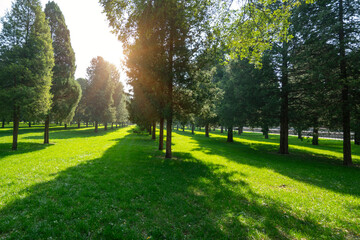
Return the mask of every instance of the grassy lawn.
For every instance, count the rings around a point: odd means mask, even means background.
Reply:
[[[360,239],[360,167],[349,168],[341,166],[342,142],[333,140],[320,140],[320,146],[312,146],[308,140],[302,141],[290,136],[290,155],[284,156],[277,154],[279,136],[271,135],[269,140],[264,140],[261,134],[245,133],[240,137],[236,136],[234,143],[226,143],[226,135],[212,132],[209,139],[201,131],[193,135],[188,131],[174,131],[174,160],[163,159],[164,152],[157,151],[157,143],[146,134],[134,134],[131,127],[106,131],[100,129],[96,135],[91,128],[71,129],[65,130],[60,127],[52,127],[50,135],[50,145],[42,145],[43,129],[38,126],[27,128],[20,128],[19,151],[11,151],[11,128],[0,129],[0,239],[290,239]],[[352,145],[354,162],[360,165],[360,147]]]

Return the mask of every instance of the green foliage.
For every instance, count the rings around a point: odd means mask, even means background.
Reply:
[[[226,48],[230,50],[229,55],[232,59],[241,58],[241,59],[245,58],[249,59],[250,63],[254,64],[258,67],[262,66],[261,61],[265,52],[272,49],[274,43],[289,42],[293,37],[289,31],[291,23],[289,19],[291,18],[292,11],[302,3],[311,3],[315,0],[284,0],[280,1],[274,0],[251,0],[246,2],[236,10],[229,11],[230,7],[226,1],[224,1],[224,8],[221,20],[216,26],[215,33],[221,34],[221,38],[226,40],[225,41]]]
[[[115,88],[115,84],[117,81],[116,76],[120,76],[119,75],[116,69],[113,65],[106,61],[102,57],[92,58],[91,65],[87,69],[87,73],[89,81],[89,85],[87,89],[87,95],[86,99],[89,111],[91,115],[92,120],[106,124],[114,121],[115,117],[115,110],[114,101],[113,97]]]
[[[59,7],[55,2],[51,1],[46,4],[45,11],[46,17],[49,23],[54,49],[55,65],[53,69],[53,78],[51,91],[53,95],[53,103],[51,111],[51,115],[54,120],[68,123],[72,120],[75,113],[75,110],[81,98],[81,88],[75,80],[74,75],[76,69],[75,62],[75,54],[71,45],[70,33],[66,25],[64,17]]]
[[[11,11],[6,14],[2,21],[3,26],[0,38],[0,83],[1,109],[8,111],[15,109],[16,115],[28,118],[39,116],[46,113],[49,109],[51,104],[51,96],[50,91],[52,74],[51,70],[54,65],[53,49],[50,30],[44,15],[41,9],[41,3],[37,0],[17,0],[12,5]]]

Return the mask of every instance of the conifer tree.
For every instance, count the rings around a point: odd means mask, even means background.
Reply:
[[[54,62],[53,50],[50,29],[45,18],[45,14],[41,9],[41,3],[37,0],[16,0],[12,5],[11,9],[2,20],[3,26],[0,36],[0,89],[3,104],[11,107],[13,118],[13,142],[12,149],[17,150],[17,141],[19,121],[22,116],[31,114],[37,116],[44,114],[50,109],[51,99],[50,89],[51,85],[52,69]]]
[[[51,35],[53,42],[55,65],[53,69],[53,75],[51,91],[53,98],[53,102],[51,110],[46,118],[45,124],[44,143],[49,143],[49,128],[50,118],[61,122],[65,122],[65,127],[73,118],[78,103],[79,103],[81,96],[81,86],[75,81],[74,76],[76,67],[75,64],[75,54],[71,45],[70,34],[63,15],[58,5],[52,1],[46,4],[45,11],[47,21],[48,20],[51,32]]]

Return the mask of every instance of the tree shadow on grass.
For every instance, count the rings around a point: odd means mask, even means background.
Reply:
[[[341,141],[332,139],[319,139],[319,145],[312,145],[311,138],[306,137],[303,141],[294,136],[289,136],[289,148],[291,153],[299,150],[305,152],[312,153],[319,155],[326,156],[326,158],[335,160],[342,165],[342,153],[343,147]],[[259,133],[252,133],[246,132],[240,135],[234,135],[234,139],[241,139],[248,140],[254,143],[263,144],[275,144],[278,148],[279,142],[279,135],[270,134],[269,139],[265,139],[263,135]],[[360,164],[360,146],[352,145],[352,153],[354,158],[354,162]],[[217,132],[213,132],[212,135],[216,137],[224,136],[225,135]],[[318,151],[319,149],[321,153],[313,153]],[[340,157],[335,157],[334,155],[338,155]]]
[[[224,156],[229,160],[239,163],[257,167],[270,169],[290,178],[336,192],[356,196],[360,196],[360,168],[356,167],[351,168],[342,166],[338,158],[322,155],[312,154],[307,151],[295,150],[289,155],[282,155],[278,154],[278,146],[270,144],[258,142],[254,142],[246,144],[238,142],[230,143],[224,142],[224,138],[216,137],[206,138],[200,135],[193,135],[189,133],[177,133],[183,135],[192,137],[199,146],[193,151],[202,151],[207,154]]]
[[[82,138],[86,138],[103,136],[115,130],[120,129],[118,128],[111,129],[110,127],[106,132],[103,128],[99,128],[98,132],[96,133],[95,133],[93,128],[73,128],[69,129],[60,129],[62,130],[55,129],[57,130],[50,129],[49,136],[50,134],[50,143],[52,139],[61,139]],[[26,139],[34,139],[38,140],[39,139],[43,139],[43,135],[33,135],[31,136],[27,136],[23,138]]]
[[[38,151],[46,148],[50,146],[51,145],[46,145],[38,143],[23,142],[19,142],[18,145],[18,150],[14,151],[15,150],[11,150],[12,146],[12,143],[0,143],[0,160],[5,157],[13,155],[18,155],[31,152]]]
[[[11,202],[0,210],[0,238],[21,239],[43,239],[47,238],[68,239],[216,239],[249,239],[257,238],[292,239],[294,231],[304,237],[316,239],[318,236],[329,237],[344,233],[334,233],[331,229],[321,226],[310,219],[301,219],[288,213],[288,207],[281,203],[261,196],[253,192],[247,183],[245,175],[226,172],[220,170],[224,167],[220,165],[207,165],[197,160],[189,153],[175,152],[175,160],[162,159],[159,151],[154,151],[155,143],[143,135],[129,134],[123,138],[117,139],[117,143],[106,151],[101,158],[92,160],[58,173],[53,180],[35,185],[23,190],[19,194],[28,196]]]

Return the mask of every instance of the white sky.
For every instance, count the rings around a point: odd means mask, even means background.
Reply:
[[[115,35],[111,33],[111,29],[108,25],[105,14],[102,13],[102,7],[99,5],[98,0],[54,0],[59,6],[65,18],[66,23],[70,32],[72,46],[75,52],[77,69],[76,68],[75,78],[86,77],[86,69],[90,64],[91,59],[97,56],[101,56],[106,60],[117,66],[120,71],[121,69],[121,61],[123,58],[121,42],[118,41]],[[12,0],[0,0],[0,16],[4,17],[6,10],[10,10]],[[121,71],[121,81],[123,82],[126,92],[128,89],[126,82],[126,74]],[[44,7],[48,0],[41,0],[44,9]]]

